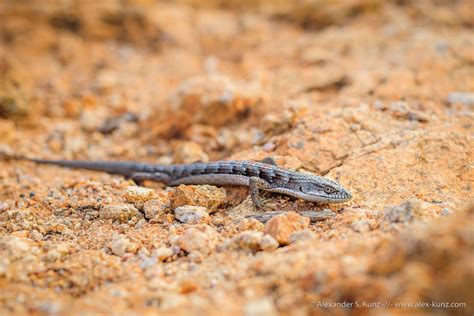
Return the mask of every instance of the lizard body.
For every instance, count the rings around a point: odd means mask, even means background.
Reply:
[[[310,174],[293,171],[277,166],[271,158],[266,159],[261,162],[251,161],[218,161],[205,163],[201,162],[188,164],[165,165],[127,161],[116,161],[54,160],[23,158],[25,157],[13,157],[41,164],[48,164],[71,168],[85,169],[99,171],[126,176],[137,182],[148,180],[159,182],[172,186],[184,184],[235,185],[249,187],[250,194],[255,207],[262,207],[259,197],[259,190],[278,193],[309,201],[321,203],[336,203],[351,200],[352,194],[338,183],[330,179]]]

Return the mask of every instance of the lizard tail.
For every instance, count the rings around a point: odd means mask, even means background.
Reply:
[[[0,157],[5,158],[8,160],[19,160],[30,161],[39,164],[44,164],[53,165],[75,169],[82,169],[105,172],[120,175],[129,176],[137,172],[147,171],[148,167],[147,164],[124,161],[97,161],[75,160],[61,160],[43,159],[31,158],[19,155],[13,155],[2,152],[0,152]]]

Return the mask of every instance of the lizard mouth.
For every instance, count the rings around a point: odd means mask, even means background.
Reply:
[[[283,194],[308,201],[320,203],[324,203],[328,202],[333,203],[340,203],[345,202],[352,199],[352,195],[349,191],[345,190],[345,192],[337,193],[330,196],[321,195],[316,192],[314,194],[301,192],[302,191],[296,191],[284,188],[275,188],[267,191]]]
[[[333,202],[345,202],[351,200],[353,196],[352,195],[350,191],[346,190],[344,190],[344,192],[336,195],[336,200]]]
[[[340,196],[329,197],[319,196],[310,196],[313,198],[306,198],[306,200],[316,202],[323,203],[327,202],[336,203],[342,203],[351,200],[352,196],[342,195]]]
[[[306,194],[302,193],[306,196],[301,198],[310,201],[322,203],[328,202],[333,203],[342,203],[348,201],[352,199],[352,195],[349,191],[345,190],[345,192],[337,193],[330,195],[331,196],[316,194]]]

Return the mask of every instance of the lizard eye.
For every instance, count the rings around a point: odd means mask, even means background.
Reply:
[[[335,191],[336,190],[328,186],[324,188],[325,193],[330,194],[334,193]]]

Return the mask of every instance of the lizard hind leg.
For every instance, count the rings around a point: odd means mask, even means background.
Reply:
[[[169,182],[170,181],[170,177],[166,173],[152,172],[154,173],[141,172],[137,172],[130,175],[129,178],[133,180],[137,185],[141,185],[145,180],[147,180],[164,183],[165,184]]]

